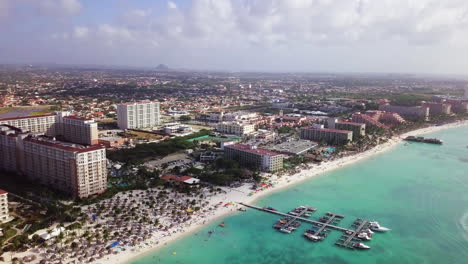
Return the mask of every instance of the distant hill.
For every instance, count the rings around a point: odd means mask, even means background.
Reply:
[[[157,71],[171,71],[171,70],[167,65],[163,64],[159,64],[155,69]]]

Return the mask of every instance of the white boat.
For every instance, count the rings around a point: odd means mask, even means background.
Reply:
[[[371,241],[371,238],[367,233],[363,232],[364,233],[359,233],[357,236],[358,238],[369,241],[370,239]]]
[[[372,230],[368,229],[367,229],[363,231],[370,235],[374,234],[374,232]]]
[[[314,241],[318,241],[322,240],[322,237],[314,235],[310,233],[306,233],[308,232],[304,233],[304,236],[310,240],[316,242]]]
[[[282,228],[278,231],[285,233],[290,234],[292,231],[288,229]]]
[[[370,249],[370,246],[368,246],[362,243],[355,243],[354,246],[355,248],[360,249]]]
[[[370,226],[369,227],[372,231],[381,232],[386,232],[390,230],[391,230],[391,229],[381,226],[380,225],[378,222],[374,221],[375,222],[370,222]]]

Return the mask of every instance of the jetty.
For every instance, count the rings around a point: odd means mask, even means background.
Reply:
[[[369,221],[365,220],[362,220],[362,221],[359,219],[355,221],[361,221],[356,228],[352,233],[348,235],[346,234],[341,237],[335,244],[335,245],[348,248],[350,249],[354,249],[354,247],[350,245],[349,244],[354,240],[358,240],[356,237],[357,233],[358,234],[364,229],[368,227]]]
[[[354,250],[355,249],[369,249],[370,247],[361,243],[355,243],[357,242],[370,240],[372,233],[370,230],[374,230],[375,228],[380,228],[377,222],[373,222],[359,218],[355,220],[351,227],[352,228],[345,228],[337,225],[345,217],[344,215],[328,212],[322,217],[318,221],[309,219],[303,217],[306,212],[314,212],[318,209],[311,207],[304,207],[304,209],[294,215],[287,213],[280,212],[271,207],[260,207],[243,203],[239,203],[240,205],[261,211],[285,217],[289,220],[281,227],[297,226],[300,225],[298,221],[312,224],[313,228],[306,231],[303,236],[305,236],[314,242],[321,241],[326,237],[331,230],[344,232],[335,244],[336,245],[345,248]],[[389,230],[386,227],[376,231],[383,232]],[[291,233],[290,229],[287,233]],[[297,207],[294,211],[297,211]],[[377,227],[374,225],[377,223]]]
[[[296,220],[298,220],[309,223],[314,224],[323,225],[323,227],[327,227],[333,229],[345,232],[348,231],[353,232],[354,230],[349,229],[334,225],[320,222],[321,221],[317,221],[305,218],[296,216],[293,216],[289,214],[265,208],[255,206],[246,204],[244,203],[238,203],[240,204],[247,207],[258,210],[278,215],[288,217],[295,217]],[[340,216],[338,217],[344,218],[344,215],[334,214],[336,216]]]

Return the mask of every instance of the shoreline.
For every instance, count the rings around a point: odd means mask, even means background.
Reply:
[[[404,138],[410,135],[420,135],[468,125],[468,120],[464,120],[439,126],[432,126],[411,131],[395,136],[387,142],[377,146],[367,151],[344,157],[307,168],[303,168],[297,173],[280,177],[273,175],[270,180],[278,183],[273,187],[262,191],[249,197],[245,191],[249,189],[245,184],[238,188],[233,189],[223,188],[228,193],[221,195],[225,197],[216,196],[211,198],[214,205],[220,202],[216,199],[223,199],[219,201],[226,201],[238,203],[241,202],[249,204],[265,196],[310,179],[331,171],[371,158],[376,155],[388,151],[402,142]],[[128,264],[149,254],[184,237],[193,233],[209,224],[238,212],[239,205],[231,207],[222,207],[217,209],[209,216],[203,219],[203,223],[197,222],[189,225],[186,229],[172,235],[163,237],[153,237],[146,243],[148,246],[139,248],[133,252],[123,252],[105,259],[100,259],[100,263],[124,264]],[[238,198],[234,201],[228,198]],[[245,192],[245,195],[240,196],[238,195]]]

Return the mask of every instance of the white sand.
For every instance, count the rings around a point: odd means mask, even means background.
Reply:
[[[419,135],[464,125],[468,125],[468,121],[464,121],[440,126],[434,126],[413,131],[397,136],[385,143],[381,144],[370,150],[353,155],[327,162],[323,162],[319,165],[309,165],[297,173],[292,175],[284,175],[279,177],[275,175],[270,175],[270,180],[276,183],[274,187],[261,191],[251,196],[247,195],[251,192],[247,184],[234,189],[222,188],[226,193],[216,195],[210,198],[210,206],[223,202],[223,206],[218,206],[215,210],[203,215],[196,215],[190,222],[174,228],[167,232],[158,231],[153,234],[152,238],[133,248],[123,251],[116,255],[110,255],[96,261],[93,263],[114,264],[119,264],[128,263],[130,260],[138,258],[174,241],[197,230],[206,224],[215,221],[222,222],[222,218],[226,217],[230,214],[238,212],[239,205],[235,204],[225,207],[224,203],[228,202],[239,203],[252,203],[257,199],[263,196],[313,177],[374,156],[375,155],[386,151],[397,145],[405,137],[411,135]],[[16,257],[22,254],[15,254]]]

